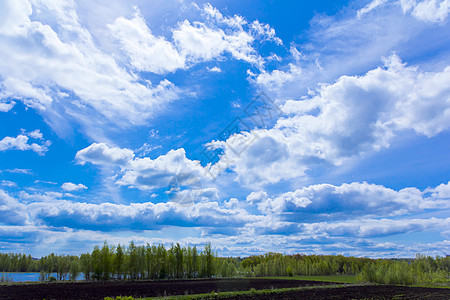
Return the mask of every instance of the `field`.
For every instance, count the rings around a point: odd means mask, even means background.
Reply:
[[[326,282],[313,280],[307,280],[272,278],[264,278],[260,279],[252,278],[250,279],[207,279],[185,280],[137,281],[85,282],[73,282],[9,285],[0,285],[0,299],[102,299],[106,297],[131,296],[136,298],[155,297],[181,296],[186,299],[291,299],[295,298],[316,299],[450,299],[450,289],[443,289],[416,287],[394,286],[387,285],[339,284],[330,281]]]

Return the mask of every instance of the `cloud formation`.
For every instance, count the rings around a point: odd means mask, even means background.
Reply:
[[[312,96],[297,100],[286,101],[280,108],[284,114],[276,123],[272,129],[254,130],[250,132],[235,134],[225,141],[213,141],[211,145],[224,149],[224,159],[231,162],[231,169],[237,173],[239,182],[267,184],[304,177],[307,171],[318,165],[340,166],[349,161],[362,158],[367,154],[389,148],[392,140],[403,131],[412,130],[418,135],[433,137],[450,128],[450,89],[444,82],[450,81],[450,66],[445,66],[443,70],[438,72],[421,72],[417,67],[409,66],[394,54],[384,60],[384,66],[372,70],[361,76],[342,76],[335,83],[319,86]],[[235,139],[249,146],[247,150],[239,154],[232,149]]]
[[[28,132],[24,131],[16,137],[4,137],[0,142],[0,152],[3,151],[14,150],[18,150],[22,151],[31,150],[42,156],[47,152],[50,145],[51,145],[51,141],[47,140],[43,140],[43,134],[38,130],[34,130],[36,131]],[[36,142],[30,142],[30,138],[36,140]]]
[[[123,149],[116,147],[110,147],[103,143],[98,144],[94,143],[88,147],[77,152],[76,158],[80,164],[90,163],[96,165],[120,169],[120,173],[115,182],[120,185],[137,188],[143,190],[150,190],[167,187],[171,180],[175,175],[180,180],[179,184],[183,185],[183,181],[193,177],[203,181],[206,174],[205,169],[200,165],[199,161],[193,161],[186,158],[186,154],[184,149],[170,150],[167,154],[159,156],[155,159],[135,157],[134,152],[129,149]]]
[[[84,185],[80,183],[81,184],[76,184],[69,182],[65,182],[61,187],[63,190],[69,192],[83,190],[87,189],[88,188]]]
[[[88,127],[97,120],[112,122],[119,126],[141,123],[152,115],[163,104],[176,98],[176,88],[166,79],[155,85],[139,81],[133,73],[119,65],[114,58],[100,49],[87,29],[81,25],[77,12],[76,4],[72,1],[60,2],[34,1],[11,1],[2,2],[0,9],[6,16],[0,25],[0,39],[2,43],[0,70],[1,85],[0,99],[16,99],[41,112],[48,120],[56,132],[60,132],[66,122],[65,118],[74,119]],[[84,118],[82,114],[88,114],[91,118]],[[87,134],[94,135],[94,131]]]
[[[257,204],[258,209],[265,214],[274,214],[291,221],[296,220],[310,221],[315,220],[340,220],[371,217],[391,217],[422,212],[429,210],[446,209],[450,208],[450,183],[442,184],[435,188],[429,188],[422,191],[416,188],[405,188],[397,191],[379,185],[355,182],[338,186],[326,184],[311,185],[291,192],[287,192],[272,198],[265,193],[252,193],[247,198],[248,202]]]
[[[184,228],[200,228],[203,235],[196,237],[187,237],[178,241],[192,244],[201,243],[213,239],[215,247],[222,253],[256,253],[274,250],[281,247],[288,253],[294,253],[302,249],[303,253],[319,252],[324,253],[346,253],[350,255],[362,255],[375,256],[395,254],[397,244],[373,242],[370,238],[391,236],[416,232],[444,232],[450,223],[450,219],[434,217],[408,218],[408,214],[426,210],[443,209],[450,206],[450,182],[420,191],[414,188],[408,188],[397,191],[381,186],[364,183],[352,183],[336,186],[323,184],[310,186],[269,198],[265,192],[253,193],[247,197],[247,202],[257,205],[263,214],[253,214],[248,211],[252,207],[243,208],[244,203],[234,198],[222,202],[209,199],[188,205],[181,205],[173,202],[159,203],[147,202],[143,203],[116,204],[107,202],[98,204],[67,200],[65,195],[60,193],[30,194],[22,192],[15,198],[0,189],[0,214],[5,222],[0,225],[0,235],[3,241],[13,238],[17,241],[34,243],[28,233],[34,232],[34,239],[49,238],[57,234],[65,236],[82,236],[86,232],[92,232],[97,238],[100,234],[110,241],[117,241],[122,232],[138,232],[140,238],[130,237],[138,241],[149,241],[145,233],[149,231],[157,231],[174,226],[180,230]],[[419,250],[420,244],[405,248],[406,253]],[[428,244],[429,251],[437,251],[439,244]],[[314,220],[306,216],[317,215]]]
[[[420,1],[412,0],[402,0],[398,1],[391,1],[400,5],[404,13],[408,13],[410,14],[419,20],[427,22],[441,22],[445,21],[447,17],[450,12],[450,4],[448,0],[424,0]],[[387,3],[388,3],[388,0],[374,0],[363,8],[358,10],[357,14],[358,18]]]
[[[270,25],[246,17],[246,9],[239,10],[243,15],[227,15],[211,5],[175,0],[158,4],[141,2],[135,8],[127,1],[117,1],[95,13],[103,4],[95,1],[6,0],[0,3],[0,110],[20,128],[31,122],[46,124],[57,133],[52,149],[39,130],[14,132],[6,123],[4,136],[0,138],[0,155],[26,158],[15,168],[0,170],[0,247],[4,251],[28,251],[39,248],[40,253],[91,250],[93,245],[104,240],[114,243],[178,242],[195,245],[211,241],[221,255],[245,255],[273,251],[372,256],[406,256],[425,251],[431,254],[442,254],[449,246],[450,184],[445,163],[424,180],[420,170],[413,174],[415,182],[408,179],[365,178],[363,163],[381,157],[398,167],[398,146],[434,145],[445,149],[450,127],[450,67],[448,63],[448,0],[373,0],[358,11],[349,6],[333,15],[324,12],[315,15],[307,27],[291,28],[292,20],[271,18],[285,8],[272,6]],[[256,121],[248,112],[252,95],[262,91],[273,99],[270,104],[277,111],[269,123]],[[66,168],[52,173],[45,164],[32,162],[36,156],[10,150],[30,150],[47,157],[40,160]],[[198,148],[220,154],[219,162],[192,160]],[[235,120],[213,141],[214,132],[228,117]],[[426,165],[440,159],[414,156]],[[60,171],[70,175],[70,182],[61,182]],[[286,30],[281,41],[274,28]],[[239,123],[255,121],[243,131]],[[33,117],[36,111],[43,119]]]

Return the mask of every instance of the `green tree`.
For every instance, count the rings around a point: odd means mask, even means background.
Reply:
[[[81,254],[80,259],[80,264],[81,272],[83,273],[86,280],[90,280],[91,279],[92,267],[92,262],[91,255],[88,253],[84,254]]]
[[[116,249],[116,253],[114,257],[114,269],[118,279],[122,279],[122,277],[124,269],[124,263],[125,259],[124,258],[124,254],[122,246],[119,244]]]

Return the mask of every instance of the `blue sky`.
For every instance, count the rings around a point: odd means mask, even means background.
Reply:
[[[432,255],[450,255],[450,75],[449,2],[440,0],[310,1],[83,1],[7,1],[0,3],[0,252],[26,252],[39,257],[50,252],[79,254],[106,240],[112,243],[177,243],[196,245],[211,242],[220,255],[248,255],[269,252],[335,254],[376,257],[404,257],[422,253]]]

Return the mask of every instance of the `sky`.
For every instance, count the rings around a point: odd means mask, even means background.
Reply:
[[[51,253],[81,254],[106,241],[112,244],[176,243],[201,246],[209,241],[220,256],[244,256],[269,252],[346,255],[372,257],[412,257],[417,253],[442,256],[450,253],[450,2],[446,0],[263,1],[115,0],[8,0],[0,2],[0,252],[25,252],[37,257]]]

